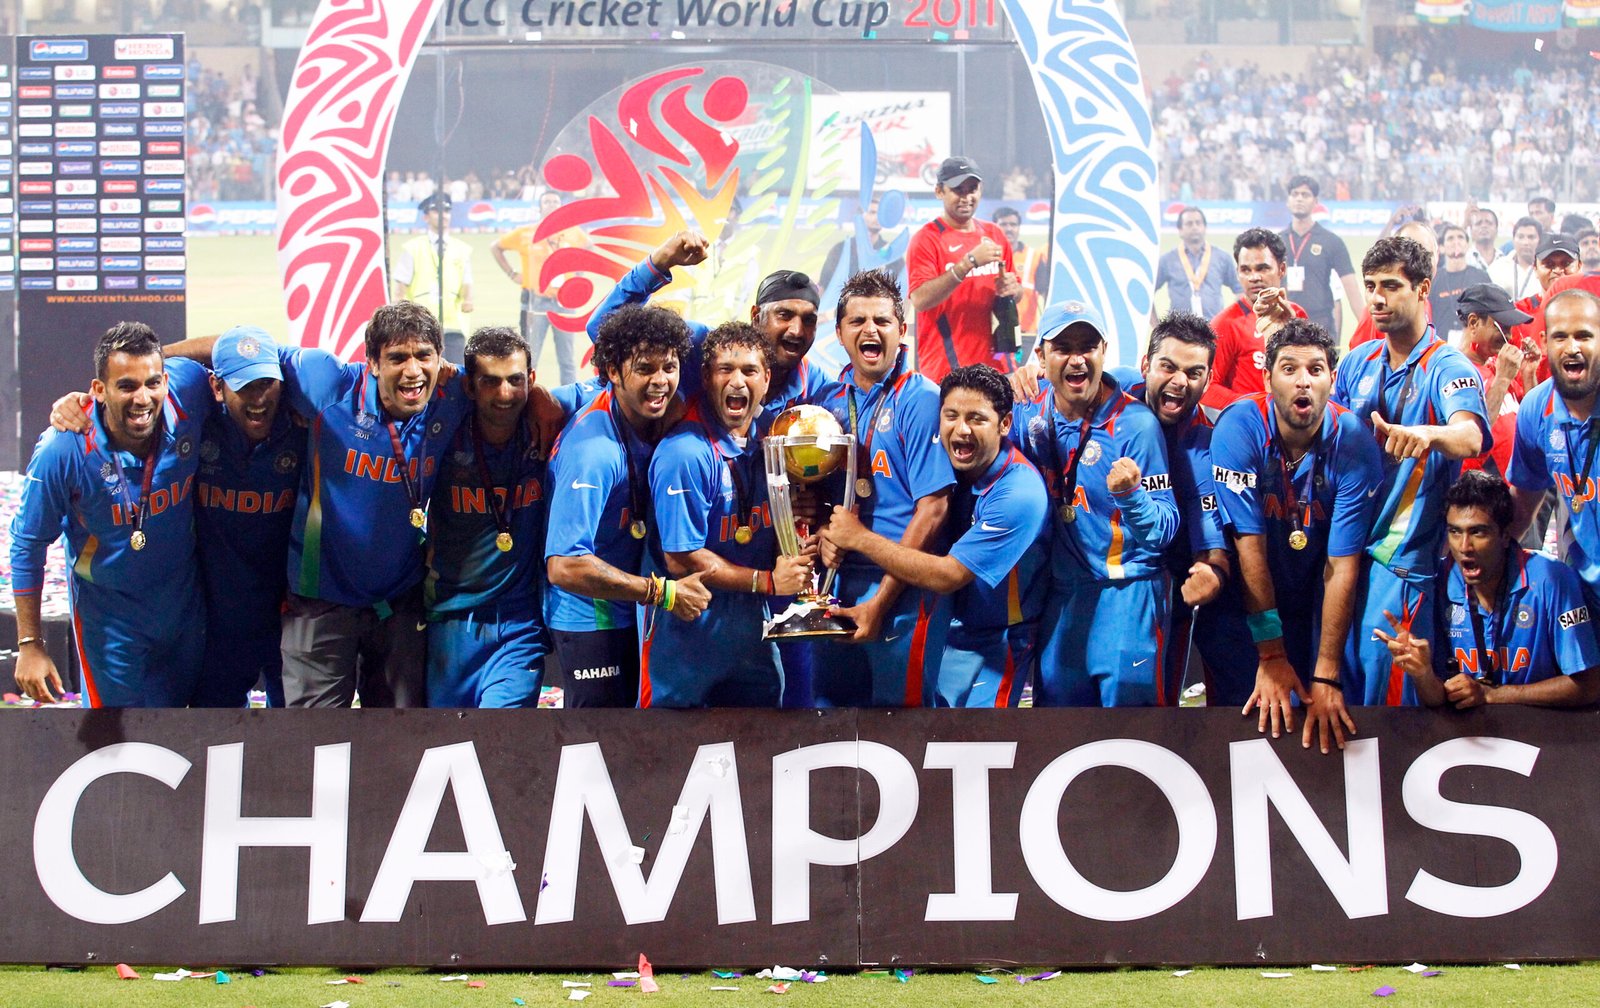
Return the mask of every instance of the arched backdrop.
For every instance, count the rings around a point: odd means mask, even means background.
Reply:
[[[386,299],[381,208],[384,160],[401,94],[443,0],[321,0],[291,80],[281,134],[279,163],[278,252],[292,343],[326,348],[347,359],[358,354],[364,322]],[[1150,307],[1157,247],[1158,196],[1151,119],[1136,58],[1120,15],[1110,0],[1057,0],[1053,3],[1002,0],[1034,83],[1051,143],[1055,188],[1051,228],[1051,299],[1082,299],[1102,309],[1113,329],[1111,361],[1135,363]]]

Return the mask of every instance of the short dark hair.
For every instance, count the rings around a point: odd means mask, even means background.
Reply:
[[[1003,217],[1015,218],[1020,223],[1021,219],[1021,215],[1019,211],[1010,206],[1002,206],[993,212],[993,219],[996,223]]]
[[[1556,204],[1552,197],[1545,196],[1536,196],[1529,199],[1527,205],[1530,207],[1537,206],[1541,207],[1553,215],[1556,208]]]
[[[1214,362],[1217,342],[1215,334],[1206,320],[1198,315],[1181,311],[1170,311],[1152,327],[1146,353],[1147,358],[1153,358],[1160,343],[1166,339],[1174,339],[1187,344],[1205,348],[1208,353],[1208,365]]]
[[[1490,515],[1491,519],[1502,532],[1509,528],[1513,519],[1514,508],[1509,487],[1501,477],[1481,469],[1464,471],[1448,490],[1445,497],[1445,512],[1452,508],[1480,508]]]
[[[1454,223],[1446,223],[1440,230],[1439,237],[1441,241],[1453,232],[1460,232],[1462,235],[1470,240],[1470,235],[1465,227]]]
[[[1266,248],[1274,257],[1276,264],[1281,265],[1287,260],[1287,249],[1281,237],[1273,231],[1258,227],[1245,230],[1236,237],[1233,247],[1233,258],[1237,263],[1241,251],[1247,248]]]
[[[691,349],[690,333],[687,325],[677,313],[657,305],[624,305],[605,317],[594,342],[593,361],[599,374],[608,377],[612,369],[622,372],[629,361],[640,355],[655,353],[674,353],[680,362],[686,359]]]
[[[842,287],[836,306],[835,321],[842,320],[845,316],[848,301],[853,297],[874,298],[888,298],[892,300],[896,319],[904,325],[905,315],[902,292],[896,279],[885,271],[873,269],[859,272],[849,278]]]
[[[438,319],[424,306],[415,302],[402,300],[381,306],[373,313],[365,334],[365,351],[368,361],[376,361],[389,344],[419,337],[430,343],[436,351],[442,350],[442,330]]]
[[[1303,186],[1309,189],[1315,198],[1320,196],[1320,187],[1318,183],[1313,177],[1306,174],[1297,174],[1290,177],[1286,186],[1286,192],[1291,192],[1297,188]]]
[[[1191,213],[1197,214],[1200,218],[1203,225],[1209,226],[1208,220],[1202,208],[1195,205],[1187,205],[1181,208],[1177,216],[1177,221],[1181,225],[1184,216]]]
[[[134,357],[143,357],[153,354],[163,356],[162,346],[158,337],[151,327],[144,323],[135,321],[122,321],[107,329],[97,342],[94,353],[94,362],[96,377],[103,382],[106,378],[109,358],[113,353],[121,353]]]
[[[1265,351],[1266,371],[1270,373],[1281,351],[1287,347],[1310,347],[1323,349],[1330,370],[1336,366],[1339,354],[1337,342],[1322,326],[1306,319],[1293,318],[1268,338]]]
[[[1497,213],[1488,207],[1479,206],[1475,209],[1474,214],[1486,214],[1494,221],[1498,230],[1498,217]]]
[[[1013,391],[1007,379],[991,366],[981,363],[959,367],[951,371],[941,380],[939,388],[941,406],[951,392],[958,389],[968,389],[984,395],[1002,419],[1010,417],[1014,403]]]
[[[1591,225],[1580,229],[1573,234],[1574,240],[1580,243],[1586,239],[1591,237],[1595,237],[1600,234],[1595,227]]]
[[[1544,233],[1544,227],[1539,221],[1529,216],[1524,216],[1517,219],[1513,227],[1513,235],[1519,230],[1525,227],[1531,227],[1535,229],[1539,237],[1543,237]]]
[[[1570,213],[1563,216],[1560,225],[1560,231],[1570,235],[1575,235],[1579,230],[1592,229],[1594,225],[1593,221],[1580,214]]]
[[[475,374],[477,358],[482,357],[500,359],[509,358],[518,351],[522,353],[529,369],[534,366],[529,347],[518,330],[508,326],[488,326],[476,329],[467,340],[463,351],[467,373],[471,375]]]
[[[758,351],[764,367],[770,372],[775,364],[775,350],[763,332],[747,322],[729,321],[718,326],[707,334],[700,348],[702,373],[709,374],[713,367],[715,358],[724,350],[735,349],[754,349]]]
[[[1382,238],[1375,242],[1362,259],[1361,270],[1363,276],[1381,269],[1398,267],[1400,271],[1413,286],[1433,277],[1434,265],[1434,255],[1417,241],[1396,235]]]

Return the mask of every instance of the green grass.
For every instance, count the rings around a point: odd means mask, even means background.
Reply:
[[[820,1008],[910,1005],[964,1006],[985,1004],[1183,1006],[1267,1005],[1288,1008],[1367,1003],[1374,990],[1387,984],[1397,991],[1393,1005],[1487,1006],[1576,1004],[1593,1000],[1600,992],[1600,964],[1532,965],[1515,972],[1499,966],[1445,967],[1442,977],[1421,978],[1389,965],[1361,972],[1313,973],[1303,965],[1281,968],[1294,976],[1278,980],[1263,979],[1258,969],[1202,969],[1178,979],[1168,970],[1082,971],[1022,986],[1003,973],[995,985],[980,984],[972,972],[916,973],[904,984],[887,975],[845,974],[819,985],[791,984],[787,998]],[[394,969],[362,975],[363,985],[328,986],[326,981],[346,975],[330,969],[289,969],[254,978],[248,970],[230,971],[234,982],[220,987],[210,980],[152,981],[156,968],[141,969],[142,981],[119,981],[108,966],[76,972],[25,967],[0,967],[0,1004],[10,1008],[70,1005],[114,1005],[118,1008],[241,1008],[309,1008],[342,999],[355,1008],[505,1005],[520,997],[527,1005],[547,1005],[568,999],[562,980],[587,980],[593,984],[587,1008],[598,1008],[644,997],[659,1008],[709,1004],[772,1003],[765,979],[720,980],[707,973],[660,972],[660,993],[646,996],[636,989],[606,987],[611,974],[472,973],[487,986],[475,990],[460,982],[440,982],[444,973]],[[713,984],[739,986],[739,992],[711,992]]]

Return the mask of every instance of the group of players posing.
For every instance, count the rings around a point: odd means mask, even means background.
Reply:
[[[62,399],[32,459],[12,542],[19,625],[18,685],[42,702],[62,687],[40,638],[39,589],[47,545],[66,532],[76,646],[93,706],[240,705],[258,676],[288,705],[532,706],[543,680],[562,687],[567,706],[1011,706],[1031,678],[1037,705],[1173,705],[1192,646],[1204,660],[1211,704],[1241,704],[1277,735],[1304,713],[1303,742],[1328,749],[1356,729],[1347,706],[1414,702],[1583,704],[1600,697],[1600,650],[1586,597],[1600,586],[1590,414],[1600,382],[1600,300],[1582,289],[1554,295],[1541,308],[1551,377],[1522,400],[1508,485],[1462,464],[1490,447],[1479,369],[1437,336],[1425,310],[1434,256],[1408,237],[1380,239],[1361,264],[1376,340],[1339,364],[1334,340],[1317,324],[1259,313],[1264,388],[1219,412],[1203,405],[1217,340],[1203,318],[1174,312],[1155,326],[1139,374],[1105,372],[1106,327],[1092,307],[1068,300],[1045,309],[1033,365],[1008,379],[984,364],[953,369],[938,386],[909,367],[902,297],[892,278],[868,270],[850,279],[837,302],[838,337],[851,363],[833,380],[808,363],[820,296],[805,274],[781,270],[762,281],[749,322],[704,327],[644,302],[680,268],[704,259],[705,239],[686,232],[669,241],[622,279],[590,324],[599,379],[546,392],[534,384],[526,343],[510,328],[480,329],[467,343],[464,375],[441,360],[438,322],[406,301],[375,312],[360,365],[311,349],[278,347],[256,328],[164,347],[137,322],[112,328],[98,345],[93,397]],[[801,502],[820,530],[799,559],[778,553],[760,444],[776,415],[801,402],[827,408],[858,441],[857,510],[846,512],[838,476]],[[814,561],[838,569],[839,611],[859,627],[853,638],[770,644],[762,620],[810,582]],[[1554,486],[1569,567],[1520,549],[1515,539]]]

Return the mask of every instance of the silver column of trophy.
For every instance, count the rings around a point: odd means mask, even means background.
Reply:
[[[763,441],[764,458],[774,529],[783,555],[800,556],[802,539],[811,533],[795,518],[790,481],[810,485],[845,467],[844,507],[854,507],[856,478],[856,440],[829,411],[817,406],[799,405],[782,412]],[[787,609],[766,622],[762,639],[784,639],[819,636],[848,636],[856,632],[853,620],[828,615],[827,609],[839,603],[830,593],[836,571],[829,569],[819,589],[814,571],[810,590],[800,593]]]

